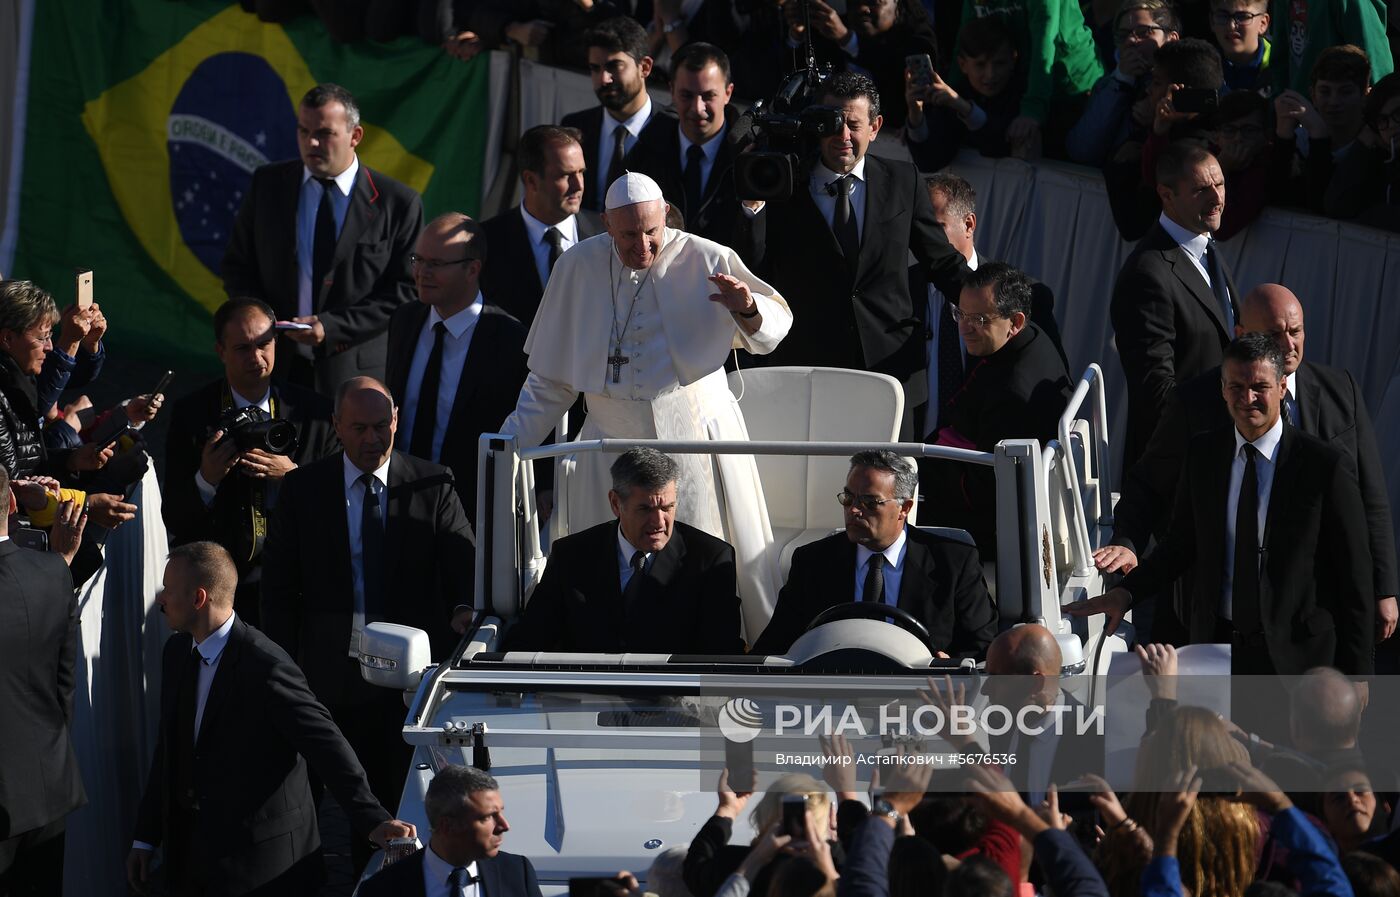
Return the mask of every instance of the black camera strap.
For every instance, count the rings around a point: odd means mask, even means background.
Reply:
[[[245,560],[250,562],[258,557],[267,536],[268,524],[267,517],[268,481],[259,479],[247,478],[250,498],[249,505],[250,525],[252,538],[249,556]],[[230,386],[225,379],[222,391],[221,414],[226,414],[236,408]],[[274,391],[269,386],[268,403],[270,417],[274,420],[278,418],[278,402]]]

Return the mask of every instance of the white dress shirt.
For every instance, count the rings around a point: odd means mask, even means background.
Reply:
[[[297,216],[298,316],[307,316],[314,313],[314,290],[311,282],[314,248],[316,218],[324,189],[304,165],[302,182],[299,194]],[[334,179],[335,190],[330,191],[337,238],[343,228],[359,166],[357,155],[349,167]]]
[[[1243,447],[1248,441],[1235,429],[1235,452],[1231,467],[1226,509],[1226,540],[1221,600],[1219,616],[1232,621],[1232,597],[1238,500],[1241,490],[1246,462]],[[1276,459],[1284,424],[1281,415],[1272,428],[1252,443],[1258,452],[1255,461],[1255,469],[1258,488],[1257,529],[1262,546],[1273,479],[1276,467]]]
[[[270,387],[259,400],[252,400],[245,397],[240,394],[230,386],[230,392],[235,410],[250,406],[256,406],[271,416]],[[209,483],[201,471],[197,470],[195,476],[196,487],[206,508],[213,504],[218,487]],[[233,471],[228,475],[233,475]]]
[[[470,882],[462,889],[451,887],[448,882],[454,867],[438,856],[428,844],[423,848],[424,897],[477,897],[480,893],[478,885],[475,881],[479,876],[477,863],[473,862],[465,866]]]
[[[812,197],[828,226],[832,227],[837,198],[828,193],[827,186],[841,176],[818,161],[814,166],[809,183],[809,189]],[[853,215],[856,222],[858,235],[864,235],[864,226],[866,187],[863,176],[865,160],[863,155],[850,173],[852,184],[850,199]]]
[[[435,423],[430,460],[435,462],[439,459],[475,326],[482,312],[483,299],[479,290],[472,304],[445,319],[433,307],[418,336],[408,374],[397,434],[405,447],[412,436],[423,379],[435,339],[434,327],[440,321],[446,327],[436,405]]]
[[[1301,427],[1301,421],[1297,398],[1298,394],[1297,380],[1298,370],[1285,377],[1285,393],[1282,401],[1284,413],[1288,415],[1289,423],[1296,427]]]
[[[624,591],[633,575],[631,565],[632,557],[639,549],[634,546],[627,540],[619,526],[617,532],[619,566],[620,576],[620,589]],[[643,567],[644,571],[653,559],[653,552],[645,552]]]
[[[628,131],[624,144],[624,151],[629,152],[635,145],[641,132],[651,117],[653,108],[652,101],[644,86],[643,92],[646,99],[641,109],[629,118],[619,122],[604,108],[599,138],[597,171],[595,173],[600,209],[608,189],[607,176],[611,163],[614,146],[614,130],[620,124]]]
[[[724,139],[727,129],[727,122],[717,134],[708,141],[700,145],[702,151],[701,166],[701,193],[703,197],[720,148]],[[689,149],[693,144],[678,125],[679,145],[680,156],[679,161],[683,181],[686,169]],[[697,210],[689,210],[691,215]]]
[[[361,543],[361,527],[365,496],[365,485],[358,480],[365,473],[354,465],[347,455],[343,455],[345,496],[354,599],[351,640],[348,648],[350,657],[357,656],[361,632],[365,624],[365,600]],[[378,485],[381,512],[386,529],[388,524],[387,497],[389,460],[372,473]]]
[[[884,604],[897,605],[900,585],[902,578],[902,565],[906,555],[907,541],[906,531],[902,528],[897,539],[881,552],[886,560],[883,572],[884,590]],[[856,551],[855,602],[864,600],[863,590],[870,566],[870,559],[876,553],[864,546],[858,545]]]
[[[548,225],[533,217],[522,203],[520,210],[525,226],[540,283],[542,288],[546,286],[549,278],[549,256],[551,247],[545,236],[550,227],[556,228],[561,234],[561,252],[566,251],[578,242],[577,221],[574,215],[569,216],[555,225]]]
[[[1172,239],[1183,249],[1195,268],[1201,275],[1208,289],[1213,291],[1214,286],[1209,275],[1204,256],[1211,239],[1210,234],[1193,234],[1170,219],[1164,212],[1159,219],[1159,223]],[[1219,309],[1226,318],[1227,330],[1234,326],[1233,311]],[[1225,288],[1228,293],[1228,283]]]
[[[932,283],[927,286],[927,318],[929,326],[926,332],[926,359],[929,405],[928,423],[926,427],[931,431],[938,418],[939,384],[939,367],[938,348],[942,326],[957,328],[947,311],[945,297]],[[979,257],[975,250],[967,263],[968,269],[975,271],[979,264]],[[959,335],[959,344],[966,369],[967,352],[965,343]],[[956,305],[958,299],[954,298],[951,303]]]

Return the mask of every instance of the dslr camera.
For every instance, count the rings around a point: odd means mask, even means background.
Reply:
[[[295,426],[289,421],[272,419],[270,415],[259,407],[250,405],[245,407],[226,411],[217,424],[210,428],[206,437],[219,430],[225,431],[218,444],[222,445],[231,439],[240,451],[258,449],[271,454],[289,455],[297,448],[297,434]]]

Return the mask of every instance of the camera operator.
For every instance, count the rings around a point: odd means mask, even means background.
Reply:
[[[913,435],[912,409],[926,402],[927,389],[921,308],[927,297],[911,298],[906,260],[910,251],[944,296],[958,296],[967,270],[964,257],[949,244],[915,165],[869,156],[866,151],[883,124],[879,94],[869,77],[848,72],[837,74],[816,91],[821,104],[841,110],[841,123],[830,135],[819,138],[817,159],[805,161],[798,172],[796,193],[785,202],[743,202],[743,213],[736,226],[734,247],[758,276],[785,295],[802,296],[803,308],[783,342],[765,360],[768,364],[831,366],[886,373],[902,382],[906,399],[901,439]]]
[[[214,314],[215,349],[226,374],[175,403],[167,441],[163,515],[173,546],[207,539],[227,547],[238,566],[239,580],[235,600],[239,615],[256,626],[262,544],[281,481],[288,471],[326,455],[336,446],[331,427],[331,402],[318,394],[290,383],[273,383],[276,349],[274,312],[265,302],[252,298],[234,298],[224,303]],[[281,444],[294,434],[290,445]]]

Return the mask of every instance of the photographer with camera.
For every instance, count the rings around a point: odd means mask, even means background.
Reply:
[[[756,193],[736,162],[736,182],[745,201],[735,232],[735,248],[755,272],[785,295],[802,296],[802,308],[785,340],[765,359],[769,364],[841,367],[890,374],[902,383],[906,399],[901,439],[913,436],[912,410],[926,401],[925,351],[921,309],[927,297],[911,297],[906,259],[910,251],[944,296],[958,296],[967,269],[964,257],[950,245],[935,215],[919,172],[913,164],[869,156],[866,151],[883,126],[879,93],[868,76],[842,72],[817,86],[812,94],[821,105],[803,110],[804,121],[826,110],[840,120],[825,135],[815,138],[816,158],[793,155],[792,196],[774,201],[751,201]],[[746,153],[762,162],[777,154]]]
[[[275,313],[265,302],[252,298],[234,298],[224,303],[214,314],[215,349],[226,374],[175,403],[167,441],[163,515],[173,546],[209,539],[227,547],[238,566],[239,582],[235,598],[239,615],[256,626],[262,545],[281,481],[287,472],[329,454],[336,445],[331,426],[331,402],[317,393],[291,384],[272,382],[276,356]]]

